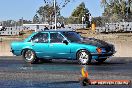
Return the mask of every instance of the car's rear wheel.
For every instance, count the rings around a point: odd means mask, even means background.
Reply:
[[[25,50],[23,52],[23,59],[26,61],[24,62],[31,63],[32,64],[37,62],[37,59],[34,51],[29,49]]]
[[[103,58],[99,59],[97,59],[95,60],[99,63],[103,63],[107,58]]]
[[[77,58],[80,64],[87,64],[91,63],[91,57],[90,53],[86,50],[80,50],[77,54]]]

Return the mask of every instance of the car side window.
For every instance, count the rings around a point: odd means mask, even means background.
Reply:
[[[30,42],[41,43],[48,43],[48,33],[39,33],[35,35],[31,38]]]
[[[57,33],[50,33],[50,43],[63,43],[61,42],[65,39],[64,38],[61,34]]]

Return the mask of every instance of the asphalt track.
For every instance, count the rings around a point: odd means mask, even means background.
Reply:
[[[80,71],[82,67],[82,66],[77,63],[77,61],[58,60],[54,60],[51,62],[47,62],[35,64],[29,64],[25,63],[21,57],[17,57],[13,56],[14,57],[0,57],[0,88],[82,88],[78,80],[81,76],[81,72]],[[87,69],[89,73],[89,78],[92,79],[127,79],[132,81],[132,57],[112,57],[114,58],[109,58],[107,61],[102,64],[99,64],[94,61],[89,65],[86,66]],[[132,86],[130,85],[91,85],[84,87],[85,88],[132,88]]]

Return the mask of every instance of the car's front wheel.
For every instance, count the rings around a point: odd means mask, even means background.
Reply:
[[[77,58],[80,64],[87,64],[91,63],[91,57],[90,53],[86,50],[80,50],[77,54]]]
[[[24,50],[23,53],[23,58],[27,63],[31,63],[32,64],[36,62],[37,60],[35,53],[33,50],[27,49],[28,50]]]

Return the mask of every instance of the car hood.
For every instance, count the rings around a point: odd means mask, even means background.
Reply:
[[[77,43],[83,44],[95,46],[99,48],[101,48],[105,50],[107,52],[115,52],[115,48],[114,45],[108,43],[102,40],[97,39],[93,38],[85,38],[81,41]]]
[[[105,47],[110,46],[112,45],[102,40],[97,39],[93,38],[85,38],[80,42],[79,43],[83,44],[92,45],[98,47]]]

